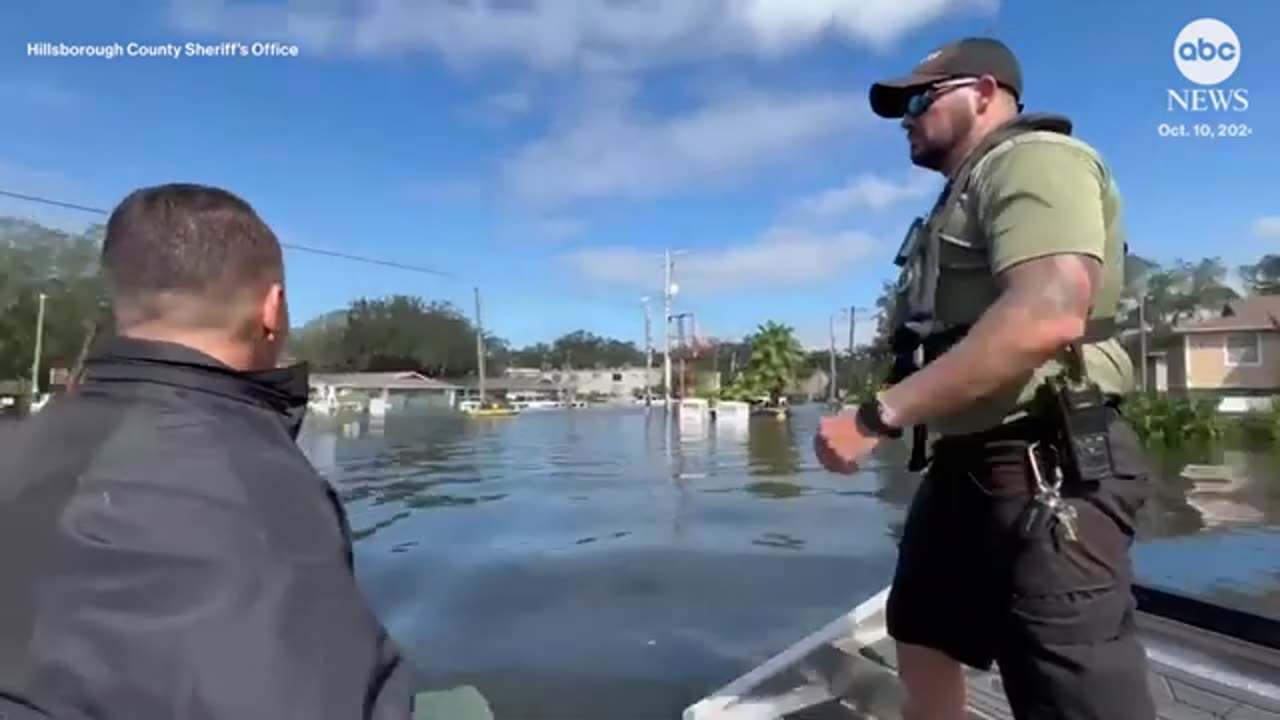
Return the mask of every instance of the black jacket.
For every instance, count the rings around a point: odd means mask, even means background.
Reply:
[[[336,496],[294,444],[307,403],[307,374],[289,369],[250,374],[236,373],[204,354],[179,345],[117,338],[87,360],[83,384],[22,423],[0,429],[0,717],[82,720],[306,720],[407,719],[414,679],[358,590],[351,567],[349,526]]]

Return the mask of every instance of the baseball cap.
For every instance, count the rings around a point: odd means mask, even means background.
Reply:
[[[1003,43],[993,38],[969,37],[947,44],[931,52],[907,75],[878,82],[870,87],[870,101],[873,112],[884,118],[900,118],[904,115],[908,99],[925,86],[951,78],[989,75],[1020,99],[1022,94],[1022,77],[1019,63],[1010,49]]]

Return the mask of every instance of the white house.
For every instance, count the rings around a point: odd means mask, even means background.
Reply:
[[[461,390],[459,386],[429,378],[417,372],[322,373],[311,375],[309,409],[319,414],[332,414],[343,408],[369,411],[374,415],[382,415],[389,411],[416,409],[448,409],[456,406],[458,395]]]

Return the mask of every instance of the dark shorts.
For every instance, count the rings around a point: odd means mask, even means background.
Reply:
[[[1078,542],[1022,541],[1016,525],[1029,500],[1032,484],[1027,457],[1029,431],[1013,429],[982,438],[946,438],[935,444],[933,461],[908,513],[887,612],[889,633],[901,642],[934,648],[971,667],[986,670],[996,663],[1016,719],[1033,720],[1092,718],[1112,720],[1153,720],[1155,713],[1146,678],[1146,659],[1135,633],[1130,550],[1136,531],[1137,517],[1149,494],[1149,474],[1138,439],[1126,422],[1113,413],[1110,433],[1116,476],[1097,487],[1063,491],[1077,511]]]

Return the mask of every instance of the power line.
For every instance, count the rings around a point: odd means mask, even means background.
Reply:
[[[299,244],[281,242],[281,247],[291,250],[370,264],[453,279],[462,279],[452,273],[425,267],[308,246]],[[0,189],[0,196],[46,205],[102,215],[110,215],[109,210],[49,198]]]
[[[293,243],[280,243],[283,248],[305,253],[430,275],[462,282],[464,278],[449,272],[426,267]],[[8,190],[0,189],[0,196],[45,205],[105,216],[109,215],[110,211],[105,209],[42,196]],[[562,291],[554,293],[563,297],[567,295],[583,300],[608,303],[621,306],[624,301],[616,297],[579,293],[565,293]],[[632,301],[625,301],[629,306]]]

